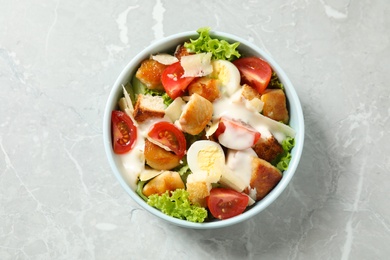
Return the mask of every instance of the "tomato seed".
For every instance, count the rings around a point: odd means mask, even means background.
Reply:
[[[158,137],[159,139],[163,139],[163,138],[167,139],[167,140],[175,149],[177,146],[177,140],[174,135],[173,135],[168,131],[162,131],[158,133]]]
[[[123,145],[129,142],[130,138],[129,131],[127,124],[123,121],[122,121],[118,123],[118,128],[121,134],[122,134],[122,138],[118,140],[121,145]]]

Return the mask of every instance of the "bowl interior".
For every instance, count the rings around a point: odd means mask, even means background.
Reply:
[[[171,217],[148,205],[137,195],[133,187],[129,185],[128,177],[124,174],[124,170],[121,162],[112,150],[111,131],[111,112],[117,108],[117,101],[123,95],[122,86],[128,82],[135,73],[141,61],[147,58],[152,54],[170,51],[174,51],[177,45],[191,38],[198,38],[197,32],[193,31],[173,35],[155,42],[149,46],[133,58],[122,71],[114,84],[107,101],[104,114],[103,125],[103,137],[104,145],[108,160],[114,174],[122,186],[126,191],[137,203],[148,211],[160,218],[173,224],[183,227],[201,229],[219,228],[235,224],[248,219],[262,211],[276,199],[281,194],[288,184],[296,171],[302,152],[304,140],[304,120],[300,101],[292,84],[285,73],[273,59],[269,55],[253,44],[236,36],[226,33],[211,31],[210,35],[215,38],[224,39],[230,42],[240,42],[238,49],[244,56],[256,56],[265,59],[271,66],[278,75],[285,88],[290,116],[290,125],[296,132],[295,141],[295,145],[291,153],[292,157],[289,165],[288,170],[284,171],[282,179],[278,184],[268,195],[241,215],[226,220],[201,223],[195,223]]]

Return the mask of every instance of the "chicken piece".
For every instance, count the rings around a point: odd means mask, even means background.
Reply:
[[[252,148],[254,150],[258,157],[269,162],[271,162],[279,155],[284,151],[281,145],[275,138],[275,137],[271,135],[271,136],[267,138],[261,137],[259,140]]]
[[[263,115],[272,119],[276,121],[281,121],[286,124],[287,124],[289,120],[289,116],[287,108],[285,92],[281,89],[270,89],[265,91],[265,92],[261,97],[261,99],[264,103],[263,111]]]
[[[175,154],[172,152],[168,151],[161,147],[155,144],[154,144],[147,139],[145,141],[145,147],[144,152],[146,164],[147,164],[154,169],[159,170],[168,170],[172,169],[176,167],[180,164],[180,157]]]
[[[200,133],[204,129],[211,119],[213,111],[213,107],[212,103],[195,92],[190,98],[189,102],[185,106],[181,115],[179,119],[179,123],[183,131],[192,135],[196,135]]]
[[[207,203],[206,199],[208,195],[209,196],[211,188],[211,184],[210,183],[202,182],[192,182],[188,183],[187,181],[187,190],[189,194],[189,199],[193,204],[198,205],[203,207],[207,207]]]
[[[135,120],[139,122],[143,122],[148,119],[153,118],[160,118],[164,117],[165,113],[165,107],[162,96],[155,96],[139,94],[135,105],[133,115]]]
[[[190,95],[196,93],[205,98],[211,102],[212,102],[220,96],[220,92],[218,88],[217,81],[217,80],[205,77],[201,77],[192,81],[188,87],[188,91]]]
[[[274,187],[278,184],[282,177],[282,173],[275,167],[268,162],[262,159],[254,157],[252,161],[252,173],[250,183],[250,187],[256,191],[256,201],[258,201],[265,197]],[[244,192],[249,193],[248,188]]]
[[[135,76],[144,84],[145,84],[147,88],[151,89],[160,90],[164,90],[163,86],[161,82],[161,77],[162,73],[167,66],[160,63],[155,60],[151,59],[147,59],[142,62],[141,65],[138,69]]]
[[[188,50],[183,46],[185,45],[181,45],[177,46],[177,47],[175,51],[174,56],[180,60],[181,58],[181,57],[190,55],[192,54],[188,52]]]
[[[148,182],[143,188],[143,194],[148,197],[149,196],[153,194],[157,194],[160,195],[165,192],[168,191],[173,191],[177,189],[185,189],[185,186],[178,172],[170,171],[165,171]]]

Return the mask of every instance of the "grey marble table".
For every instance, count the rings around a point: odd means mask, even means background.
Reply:
[[[390,2],[386,0],[352,0],[198,1],[154,1],[26,0],[12,1],[0,0],[0,259],[390,259],[390,209],[389,205],[390,171],[390,87]],[[138,206],[119,185],[108,165],[102,143],[102,121],[104,106],[116,77],[131,58],[154,40],[182,31],[195,30],[203,26],[237,35],[258,45],[273,57],[290,77],[302,102],[306,124],[305,146],[300,164],[292,182],[275,203],[252,219],[228,228],[205,231],[184,229],[162,222]]]

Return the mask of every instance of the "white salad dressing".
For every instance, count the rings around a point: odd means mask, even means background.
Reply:
[[[228,167],[245,183],[246,187],[250,186],[250,182],[252,173],[252,162],[253,158],[257,156],[255,152],[252,148],[247,148],[249,149],[241,150],[228,150],[227,155],[227,160],[226,162]]]
[[[269,135],[269,131],[276,139],[280,143],[287,137],[294,137],[295,133],[294,129],[282,123],[278,122],[246,108],[245,104],[232,102],[229,98],[223,97],[213,102],[214,111],[213,114],[213,118],[219,118],[225,116],[229,118],[234,119],[240,120],[250,125],[258,131],[263,135]]]
[[[126,113],[131,116],[136,127],[137,131],[137,139],[134,148],[128,152],[124,154],[119,154],[118,156],[120,159],[125,170],[125,178],[128,184],[134,189],[136,189],[138,179],[140,175],[145,169],[145,158],[144,154],[145,140],[151,126],[156,123],[162,121],[172,122],[168,116],[164,116],[163,118],[155,118],[151,120],[147,120],[141,123],[137,123],[132,116],[132,106],[127,100],[128,104],[128,108],[126,109]],[[158,143],[156,144],[169,151],[169,148]],[[126,98],[130,99],[126,91],[124,89],[125,97]]]
[[[118,155],[121,160],[126,173],[126,179],[132,188],[136,188],[137,180],[141,173],[141,172],[145,170],[145,159],[144,155],[145,139],[146,138],[150,128],[155,123],[163,121],[171,122],[167,116],[162,118],[157,118],[140,123],[138,123],[137,130],[137,138],[135,146],[132,150],[125,154]],[[155,142],[149,138],[152,142],[167,150],[171,150],[169,148],[159,143]]]
[[[247,131],[247,130],[240,128],[236,128],[233,126],[229,124],[225,124],[225,129],[224,133],[223,133],[218,136],[218,141],[224,146],[231,149],[240,150],[245,149],[252,146],[253,145],[255,136]]]
[[[125,170],[125,176],[124,176],[131,188],[136,189],[138,177],[145,167],[145,162],[144,151],[145,141],[144,137],[137,128],[137,139],[135,145],[132,150],[124,154],[118,154],[118,158],[119,157]]]

